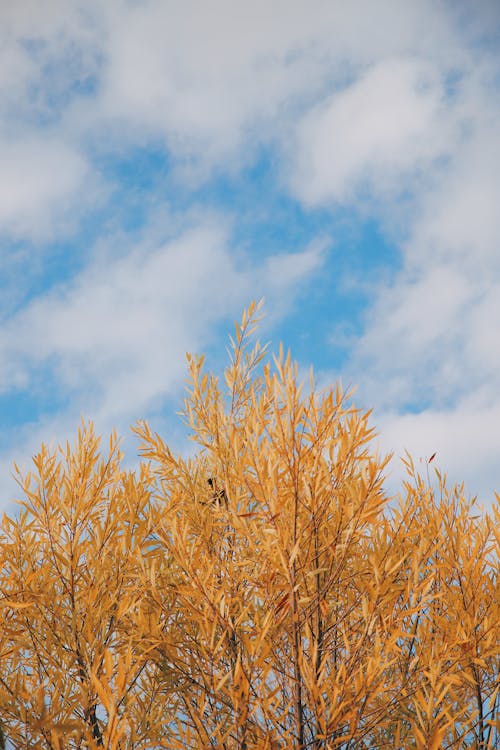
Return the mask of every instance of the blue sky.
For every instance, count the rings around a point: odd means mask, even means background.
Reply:
[[[131,461],[135,450],[128,425],[144,417],[181,451],[186,439],[176,414],[183,396],[186,351],[207,352],[209,367],[222,368],[228,332],[250,299],[266,299],[261,338],[290,346],[304,372],[313,364],[319,383],[357,384],[356,403],[373,410],[379,449],[426,459],[436,451],[439,468],[488,503],[500,485],[500,14],[497,2],[330,0],[212,0],[85,0],[3,2],[0,7],[0,506],[6,509],[17,492],[10,472],[14,461],[26,468],[42,440],[53,444],[72,438],[81,416],[94,420],[100,433],[118,428]],[[396,460],[387,486],[393,492],[402,473]]]

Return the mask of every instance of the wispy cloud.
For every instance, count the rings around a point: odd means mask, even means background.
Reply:
[[[86,158],[74,148],[51,136],[30,134],[20,138],[13,137],[0,139],[0,159],[2,166],[0,173],[0,231],[5,236],[42,241],[53,240],[56,232],[59,237],[75,227],[75,219],[70,212],[78,205],[80,209],[95,197],[91,194],[98,190],[98,180],[92,177]]]
[[[238,314],[241,304],[250,299],[254,288],[269,293],[270,298],[293,296],[294,285],[317,269],[322,259],[316,247],[299,253],[270,256],[261,267],[241,256],[238,262],[230,250],[229,240],[223,227],[213,222],[192,229],[159,247],[139,246],[105,263],[98,259],[72,282],[58,287],[35,300],[8,321],[0,335],[0,361],[4,363],[1,383],[6,390],[21,383],[29,388],[30,372],[41,366],[48,366],[59,387],[79,396],[81,405],[110,419],[147,410],[152,401],[176,389],[185,372],[185,351],[202,348],[210,339],[213,326],[231,313]]]
[[[443,86],[438,70],[425,61],[402,59],[385,60],[372,66],[349,86],[336,92],[307,114],[299,127],[294,150],[297,156],[295,169],[292,174],[292,186],[300,198],[311,205],[333,202],[354,203],[364,196],[379,199],[394,200],[402,192],[416,187],[423,178],[422,174],[436,158],[446,156],[448,151],[448,129],[442,106]]]

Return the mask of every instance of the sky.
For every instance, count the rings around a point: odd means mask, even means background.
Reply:
[[[251,0],[3,0],[0,4],[0,509],[9,509],[20,494],[12,476],[14,461],[26,470],[42,441],[53,445],[73,438],[81,418],[93,420],[100,434],[117,428],[130,461],[137,447],[128,427],[143,417],[178,451],[187,450],[186,431],[179,417],[186,381],[186,352],[206,353],[208,367],[219,373],[225,364],[227,337],[249,301],[264,298],[266,316],[258,335],[275,350],[282,340],[305,374],[312,365],[319,385],[356,385],[355,404],[372,411],[378,450],[396,455],[389,467],[388,491],[397,491],[403,472],[398,457],[409,451],[422,470],[434,452],[438,468],[487,505],[500,486],[500,5],[486,0]]]

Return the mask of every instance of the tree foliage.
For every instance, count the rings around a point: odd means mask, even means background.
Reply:
[[[146,748],[220,748],[233,749],[324,748],[493,749],[499,743],[500,597],[498,572],[499,508],[479,513],[460,487],[449,488],[437,471],[432,484],[419,476],[407,458],[408,479],[396,501],[384,492],[385,461],[372,452],[369,414],[358,411],[339,387],[319,393],[313,382],[300,386],[296,366],[283,351],[270,360],[264,348],[250,343],[259,309],[253,304],[238,325],[223,383],[204,371],[203,358],[188,358],[190,382],[184,413],[197,448],[191,458],[178,457],[144,422],[135,428],[140,440],[141,463],[136,472],[124,471],[115,435],[103,452],[91,426],[81,427],[75,446],[53,452],[42,446],[30,475],[19,478],[23,496],[19,515],[3,519],[0,541],[0,603],[3,625],[0,635],[0,722],[11,748],[142,750]]]

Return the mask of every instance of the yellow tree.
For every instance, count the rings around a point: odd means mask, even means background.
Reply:
[[[429,575],[431,598],[417,615],[408,615],[404,628],[405,636],[393,679],[401,697],[400,708],[389,727],[387,746],[395,736],[402,747],[429,748],[474,748],[478,750],[494,748],[498,742],[498,697],[500,666],[500,598],[498,572],[498,531],[489,515],[477,509],[475,501],[465,499],[463,487],[447,488],[446,479],[436,471],[436,487],[416,474],[412,460],[406,461],[411,481],[406,483],[398,505],[392,507],[386,521],[392,528],[392,545],[412,543],[424,549],[419,575]]]
[[[282,351],[270,361],[264,348],[250,343],[259,311],[253,304],[238,327],[223,382],[204,372],[203,358],[190,356],[185,414],[196,448],[190,458],[178,457],[144,422],[137,427],[143,461],[135,473],[122,471],[115,437],[103,457],[91,428],[81,429],[75,447],[58,454],[43,448],[35,458],[35,473],[21,480],[24,508],[16,519],[5,517],[0,542],[0,605],[4,619],[0,642],[0,718],[13,748],[62,749],[223,748],[227,750],[294,748],[357,750],[368,748],[492,750],[498,742],[499,641],[498,524],[465,499],[462,487],[450,489],[438,474],[435,488],[420,478],[408,458],[409,480],[391,503],[383,488],[385,460],[372,451],[369,414],[358,411],[338,386],[318,393],[313,381],[301,387],[294,362]]]
[[[152,434],[146,424],[139,428],[143,456],[153,462],[157,479],[157,554],[144,581],[147,622],[142,634],[175,696],[179,710],[172,728],[171,747],[270,747],[353,748],[387,746],[436,748],[464,715],[457,694],[457,668],[441,670],[432,633],[436,629],[445,563],[450,552],[442,531],[448,507],[434,504],[431,492],[424,495],[425,513],[420,512],[421,494],[409,491],[397,512],[389,510],[383,488],[384,461],[370,453],[368,415],[359,413],[338,388],[317,395],[313,383],[305,394],[297,381],[297,367],[283,353],[260,369],[264,354],[258,345],[249,351],[246,343],[253,329],[254,307],[238,326],[224,386],[203,372],[203,359],[190,359],[190,387],[185,413],[200,452],[188,462],[174,456],[159,436]],[[458,635],[451,628],[443,629],[441,642],[454,649]],[[478,568],[468,570],[471,586],[477,586]],[[478,550],[484,563],[488,545]],[[492,589],[484,590],[491,608]],[[492,636],[484,645],[494,650]]]
[[[419,477],[405,488],[407,496],[417,501],[419,527],[428,540],[428,558],[434,569],[433,602],[421,614],[410,643],[411,663],[414,667],[407,710],[421,747],[425,747],[425,738],[432,729],[440,737],[444,747],[472,747],[483,750],[495,747],[498,741],[498,696],[500,685],[500,593],[498,571],[498,525],[494,525],[491,517],[477,508],[475,499],[466,499],[462,485],[448,490],[445,479],[436,471],[436,488],[432,488]],[[411,473],[415,475],[411,460],[408,465]]]
[[[149,493],[144,477],[127,474],[120,470],[120,453],[113,435],[106,458],[99,455],[98,441],[91,428],[81,428],[73,451],[68,445],[60,456],[44,447],[34,459],[35,472],[20,481],[24,495],[21,512],[15,520],[4,516],[1,544],[3,559],[1,590],[4,619],[4,644],[1,668],[1,691],[5,733],[13,748],[27,748],[140,747],[123,739],[133,737],[134,729],[129,719],[135,699],[143,700],[143,685],[148,669],[134,657],[126,619],[137,598],[137,570],[145,550],[141,546],[148,533]],[[141,559],[135,552],[141,548]]]

